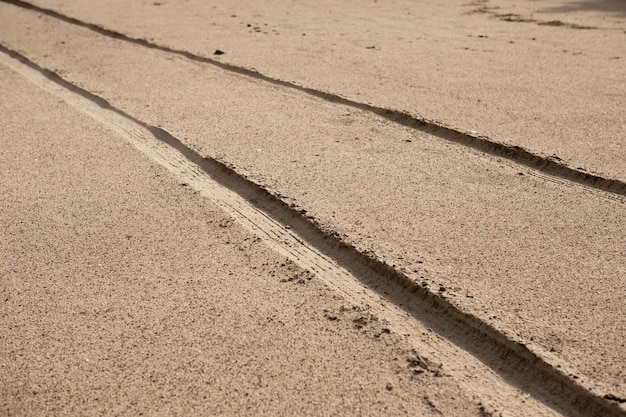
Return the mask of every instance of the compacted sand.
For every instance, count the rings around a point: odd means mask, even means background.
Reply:
[[[316,277],[268,249],[264,243],[237,224],[218,207],[206,201],[116,135],[3,67],[1,108],[3,116],[2,187],[2,313],[0,394],[2,415],[84,415],[349,414],[437,415],[439,411],[452,415],[479,415],[480,401],[471,398],[452,381],[412,370],[409,364],[418,357],[401,338],[384,331],[377,321],[357,326],[352,322],[368,314],[324,287]]]
[[[2,229],[0,362],[0,406],[3,415],[211,415],[219,414],[314,415],[622,415],[626,398],[626,306],[626,149],[624,140],[626,11],[620,2],[602,2],[602,7],[526,2],[513,6],[496,2],[418,4],[414,2],[249,4],[138,2],[128,5],[113,0],[96,4],[80,1],[0,2]]]

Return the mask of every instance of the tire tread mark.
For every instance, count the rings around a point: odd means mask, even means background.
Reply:
[[[113,122],[97,112],[82,108],[84,112],[106,125],[112,125],[127,136],[136,138],[142,136],[141,131],[146,131],[157,140],[156,145],[144,144],[137,140],[132,141],[134,145],[170,171],[189,176],[191,181],[229,213],[237,214],[251,229],[265,233],[269,231],[275,234],[273,248],[282,255],[300,260],[300,265],[309,265],[310,270],[329,275],[332,286],[332,274],[339,273],[346,285],[337,287],[347,297],[363,297],[354,290],[364,287],[386,300],[448,341],[472,355],[509,383],[547,405],[566,415],[626,416],[626,412],[613,402],[610,392],[599,395],[589,391],[521,343],[514,341],[492,326],[473,315],[460,310],[446,299],[418,285],[404,274],[382,261],[361,252],[325,230],[261,186],[246,178],[216,159],[202,156],[163,129],[150,125],[111,105],[104,99],[67,81],[57,74],[38,65],[19,53],[0,44],[0,51],[54,83],[58,90],[68,91],[113,114],[120,122]],[[224,195],[224,189],[235,194],[241,203],[232,204],[219,198],[219,194]],[[217,185],[205,184],[200,176],[208,176]],[[357,279],[360,286],[346,282],[345,276]],[[247,218],[242,212],[249,214],[255,218]],[[270,224],[265,229],[258,224]],[[155,145],[161,151],[155,152]],[[72,105],[80,108],[80,103]]]
[[[226,71],[249,77],[281,87],[292,89],[324,100],[374,114],[399,125],[430,134],[444,140],[477,150],[483,153],[503,158],[559,179],[621,196],[626,196],[626,182],[575,169],[559,158],[541,156],[519,146],[503,143],[481,135],[475,135],[443,124],[435,121],[413,115],[405,111],[386,108],[352,100],[333,93],[323,91],[274,78],[254,70],[223,62],[183,50],[179,50],[143,39],[130,36],[97,24],[85,22],[53,10],[41,7],[22,0],[0,0],[2,2],[38,12],[73,25],[83,27],[102,35],[152,49],[181,56],[193,61],[209,64]]]

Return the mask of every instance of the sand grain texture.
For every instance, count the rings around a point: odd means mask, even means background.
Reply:
[[[11,328],[24,328],[19,340],[29,340],[35,328],[56,327],[55,310],[65,320],[80,322],[54,344],[44,343],[31,357],[72,344],[89,352],[102,333],[121,335],[97,351],[101,359],[122,368],[114,373],[104,364],[88,385],[64,386],[65,392],[87,395],[83,407],[100,410],[88,392],[124,393],[133,410],[236,413],[252,409],[270,414],[330,413],[435,412],[452,415],[487,412],[517,415],[553,413],[531,397],[525,406],[522,392],[499,379],[457,347],[426,337],[402,337],[400,313],[384,302],[370,313],[391,323],[393,340],[385,343],[360,334],[358,310],[385,293],[333,284],[332,274],[299,287],[299,267],[285,260],[292,253],[238,226],[237,213],[211,200],[212,193],[179,175],[180,161],[162,171],[119,138],[107,149],[84,145],[79,128],[102,133],[103,127],[34,90],[6,69],[5,120],[4,180],[7,185],[7,277],[13,277],[4,292],[32,298],[6,304],[6,317],[32,316]],[[1,3],[0,43],[63,77],[67,85],[98,104],[102,100],[129,120],[116,134],[132,133],[132,124],[170,135],[192,152],[217,160],[313,220],[323,231],[400,271],[413,281],[519,343],[598,397],[626,398],[625,357],[626,209],[623,196],[576,184],[390,121],[353,106],[338,104],[286,86],[99,33],[43,14]],[[194,5],[180,10],[173,4],[133,4],[124,15],[53,0],[37,4],[156,43],[206,56],[219,47],[226,63],[256,68],[269,76],[381,106],[420,114],[463,132],[476,130],[494,139],[522,146],[541,155],[558,155],[570,167],[587,164],[599,175],[623,180],[623,69],[604,59],[610,51],[621,53],[619,18],[601,27],[597,12],[582,19],[599,27],[585,36],[579,19],[563,25],[547,24],[523,4],[513,12],[504,5],[430,5],[424,9],[423,48],[435,48],[416,61],[400,41],[389,57],[394,32],[409,34],[399,6],[378,14],[368,7],[347,14],[347,3],[324,19],[310,19],[321,12],[302,3],[287,12],[304,27],[289,26],[280,20],[285,14]],[[17,188],[14,180],[46,167],[17,162],[17,156],[32,153],[43,134],[57,140],[48,152],[54,156],[43,176],[58,176],[54,190],[38,197],[37,186]],[[418,355],[434,353],[449,378],[417,379],[409,368],[412,348]],[[596,54],[573,65],[554,50],[557,37]],[[39,311],[43,325],[36,325],[26,300],[46,300],[46,291],[63,295],[49,315]],[[41,406],[34,391],[19,388],[3,393],[17,408]],[[465,26],[494,31],[527,54],[504,52],[492,35],[460,36]],[[17,266],[28,251],[45,253],[29,270],[54,272],[30,282]],[[9,221],[29,212],[42,232],[20,240],[21,228]],[[584,79],[590,70],[599,76],[575,91],[560,90],[557,102],[545,89]],[[151,387],[138,405],[133,385],[110,385],[127,374]],[[13,362],[6,386],[25,386],[26,362]],[[459,66],[456,48],[465,43],[482,44],[478,59],[464,55]],[[60,386],[88,379],[88,365],[80,361],[76,377],[52,380]],[[189,362],[170,364],[163,352],[178,352],[185,359],[198,343],[202,345]],[[239,23],[253,17],[269,24],[247,27],[247,36],[235,36]],[[142,353],[165,361],[151,363],[150,372],[136,364]],[[206,385],[186,380],[197,368],[206,372]],[[77,273],[75,294],[66,294],[62,284]],[[337,312],[358,314],[333,329]],[[517,94],[503,94],[502,84],[513,78]],[[426,94],[415,94],[411,81],[418,74]],[[128,363],[123,357],[128,340],[137,340]],[[35,114],[46,119],[23,125],[23,114]],[[375,29],[386,35],[361,49]],[[464,23],[454,35],[441,22]],[[401,381],[406,384],[387,392],[386,380]],[[424,324],[407,317],[415,336]],[[113,119],[86,112],[106,127]],[[87,207],[76,190],[91,190]],[[27,381],[39,381],[44,360]],[[6,343],[7,354],[20,357],[18,348]],[[527,76],[505,73],[504,63]],[[190,305],[194,297],[217,302]],[[94,333],[93,320],[109,325]],[[384,68],[365,54],[378,54]],[[37,95],[44,106],[25,101]],[[80,405],[58,403],[59,411]],[[531,26],[538,39],[527,40]],[[24,143],[12,140],[15,136],[30,138]],[[337,337],[338,348],[326,355]],[[199,46],[208,36],[214,44]],[[484,57],[501,53],[508,59]],[[352,297],[363,290],[369,298]],[[604,48],[593,48],[602,37]],[[146,288],[155,294],[140,297]],[[146,376],[159,371],[153,382]]]
[[[349,319],[357,307],[334,294],[313,278],[300,283],[292,277],[307,277],[306,272],[276,254],[213,205],[136,151],[130,144],[36,87],[2,66],[2,178],[3,200],[2,223],[2,308],[0,405],[3,415],[198,415],[215,414],[306,415],[413,414],[426,415],[453,414],[478,415],[478,406],[453,383],[427,375],[417,376],[406,366],[412,348],[395,335],[373,338],[377,322],[359,332]],[[337,320],[328,320],[324,310],[347,311]],[[27,125],[22,117],[31,114]]]
[[[203,2],[136,2],[131,5],[117,0],[102,2],[51,0],[35,0],[35,4],[57,10],[70,16],[141,39],[257,71],[272,78],[335,94],[355,101],[406,112],[423,120],[488,137],[493,141],[521,147],[547,158],[555,157],[573,169],[626,182],[626,145],[623,139],[626,132],[626,77],[623,62],[626,57],[626,5],[617,0],[566,2],[556,0],[510,4],[493,0],[429,2],[398,0],[383,2],[299,2],[286,4],[266,1],[246,5]],[[218,56],[212,55],[218,49],[227,53]]]

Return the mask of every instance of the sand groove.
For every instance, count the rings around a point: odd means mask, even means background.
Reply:
[[[501,157],[553,177],[559,181],[570,182],[626,197],[626,183],[620,180],[603,177],[572,167],[557,156],[538,155],[519,146],[504,143],[482,135],[478,135],[431,120],[413,115],[405,111],[385,108],[352,100],[333,93],[318,90],[268,76],[253,70],[202,56],[183,50],[179,50],[143,39],[132,37],[96,24],[85,22],[50,9],[45,8],[20,0],[0,0],[0,1],[38,12],[74,25],[83,27],[105,36],[153,49],[181,56],[194,61],[212,65],[226,71],[249,77],[281,87],[293,89],[330,102],[343,105],[371,113],[403,126],[422,131],[445,140],[463,145],[497,157]]]
[[[529,394],[535,399],[567,415],[625,415],[621,409],[580,386],[525,347],[511,340],[487,324],[459,310],[444,299],[425,289],[417,286],[404,275],[391,267],[358,251],[319,229],[314,223],[279,199],[216,160],[204,158],[162,129],[151,126],[112,106],[105,100],[63,79],[56,74],[40,67],[18,53],[0,45],[3,62],[41,88],[57,96],[120,135],[151,159],[170,171],[181,181],[216,203],[239,222],[258,236],[272,249],[310,271],[348,300],[368,308],[371,313],[388,322],[392,330],[407,337],[419,352],[428,352],[431,371],[455,377],[467,392],[472,393],[476,398],[497,408],[505,406],[513,397],[519,399],[524,396],[520,390]],[[528,410],[530,399],[515,409]],[[486,383],[475,384],[476,377]]]

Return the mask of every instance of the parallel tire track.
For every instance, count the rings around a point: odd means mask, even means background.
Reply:
[[[374,114],[402,126],[421,131],[448,141],[472,148],[484,153],[507,159],[540,172],[560,179],[626,197],[626,182],[596,175],[573,168],[559,158],[537,155],[519,146],[502,143],[485,136],[476,135],[438,123],[434,121],[412,115],[404,111],[385,108],[348,99],[332,93],[318,90],[268,76],[253,70],[222,62],[186,51],[179,50],[142,39],[132,37],[96,24],[85,22],[50,9],[45,8],[20,0],[0,0],[13,5],[38,12],[73,25],[83,27],[105,36],[164,52],[181,56],[193,61],[211,65],[224,70],[282,87],[296,90],[333,103],[347,106]]]
[[[552,408],[567,415],[625,416],[626,412],[611,402],[587,390],[521,344],[511,340],[488,324],[471,315],[461,311],[443,298],[413,283],[408,277],[379,260],[369,257],[322,230],[300,213],[258,185],[243,177],[220,162],[210,158],[204,158],[164,130],[147,124],[112,106],[105,100],[63,79],[55,73],[40,67],[19,53],[0,45],[0,60],[43,89],[52,93],[123,137],[153,160],[187,182],[204,196],[212,200],[268,244],[272,249],[314,273],[328,285],[349,300],[370,306],[372,313],[388,320],[396,333],[407,335],[411,343],[434,352],[437,360],[448,366],[466,391],[504,406],[499,400],[500,392],[486,392],[497,386],[510,393],[517,387]],[[479,378],[491,380],[488,385],[472,384],[471,370],[484,369],[484,364],[492,370],[479,373]],[[448,340],[443,340],[436,337],[424,338],[428,327]]]

